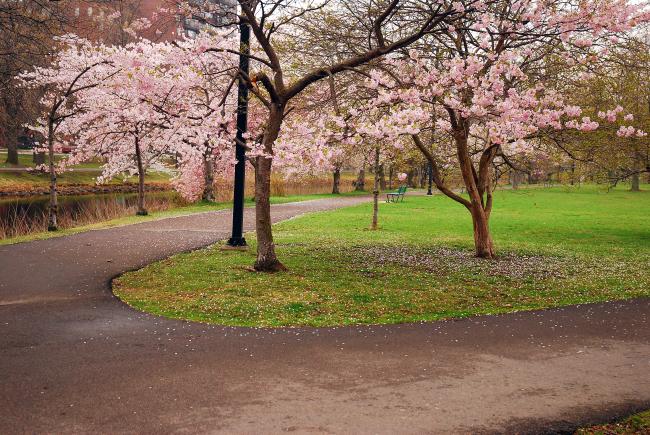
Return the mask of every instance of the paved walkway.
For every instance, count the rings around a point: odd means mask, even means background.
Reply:
[[[108,281],[116,275],[178,252],[204,246],[228,236],[230,213],[212,212],[4,247],[0,247],[0,433],[170,433],[276,433],[286,431],[328,433],[401,433],[554,432],[650,407],[650,299],[580,306],[561,309],[421,324],[310,329],[253,329],[211,326],[164,319],[134,311],[113,298]],[[273,206],[274,220],[282,220],[309,211],[324,210],[360,202],[363,198],[343,198]],[[246,223],[250,229],[252,210],[247,210]]]

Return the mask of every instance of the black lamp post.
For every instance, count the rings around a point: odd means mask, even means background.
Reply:
[[[243,233],[244,198],[246,160],[244,142],[244,135],[247,130],[247,115],[249,91],[246,83],[244,79],[240,76],[238,87],[237,127],[236,158],[234,188],[232,233],[231,237],[227,242],[229,246],[236,247],[243,247],[247,245]],[[249,74],[249,57],[247,56],[250,52],[250,26],[246,23],[242,22],[240,25],[240,51],[239,64],[240,74],[245,75]]]
[[[429,162],[427,167],[428,171],[428,188],[427,195],[432,195],[432,185],[433,171],[432,164]]]

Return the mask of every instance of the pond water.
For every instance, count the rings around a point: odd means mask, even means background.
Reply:
[[[127,215],[135,212],[137,205],[137,193],[111,193],[107,194],[81,195],[77,196],[59,196],[59,223],[61,228],[65,228],[82,225]],[[47,220],[49,196],[36,196],[34,197],[8,198],[0,199],[0,239],[4,238],[13,237],[47,229]],[[181,203],[182,201],[176,192],[152,192],[146,194],[146,205],[149,211],[165,210]]]

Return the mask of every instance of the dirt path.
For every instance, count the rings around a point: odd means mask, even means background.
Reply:
[[[405,433],[556,432],[650,407],[650,299],[579,306],[561,309],[409,325],[308,329],[253,329],[211,326],[163,319],[131,310],[113,297],[108,282],[115,275],[182,251],[197,248],[228,237],[230,212],[212,212],[28,243],[0,247],[0,433],[72,432],[135,433],[277,433],[282,431],[344,433]],[[367,199],[350,197],[273,206],[275,221],[304,213],[355,204]],[[247,210],[247,228],[251,226],[251,210]]]

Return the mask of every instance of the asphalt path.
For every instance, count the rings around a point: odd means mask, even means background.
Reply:
[[[650,406],[650,299],[573,306],[557,309],[415,324],[326,328],[259,329],[215,326],[166,319],[135,311],[117,300],[109,290],[112,277],[176,253],[206,246],[228,237],[231,215],[227,210],[174,218],[44,240],[0,247],[0,434],[27,433],[325,433],[553,433],[570,431],[581,425],[614,419]],[[368,198],[346,197],[272,206],[275,222],[302,214],[360,203]],[[246,228],[251,230],[253,209],[246,209]]]

